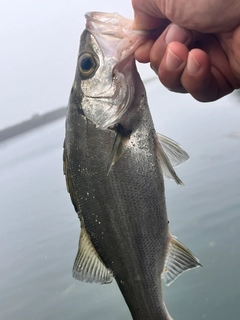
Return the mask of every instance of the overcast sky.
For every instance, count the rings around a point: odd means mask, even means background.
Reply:
[[[133,18],[133,13],[130,0],[114,0],[110,1],[94,0],[1,0],[0,37],[1,41],[0,78],[0,104],[1,108],[0,129],[19,122],[37,113],[43,113],[67,104],[70,91],[74,76],[80,35],[85,25],[84,13],[88,11],[96,11],[117,12],[129,18]]]

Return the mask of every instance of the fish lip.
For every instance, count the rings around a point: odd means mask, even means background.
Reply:
[[[116,13],[109,13],[93,11],[94,12],[88,12],[85,14],[86,22],[86,28],[89,32],[93,34],[101,47],[101,43],[104,42],[104,38],[110,37],[114,40],[114,44],[112,49],[108,48],[109,52],[109,56],[116,56],[119,61],[124,59],[134,52],[137,47],[143,43],[151,32],[152,31],[146,30],[137,30],[133,29],[133,21],[129,19],[125,18],[120,15]],[[104,55],[108,55],[106,50]]]
[[[88,28],[90,32],[94,30],[94,32],[107,34],[110,35],[117,36],[115,35],[119,35],[122,33],[116,33],[116,29],[119,31],[120,28],[124,30],[128,30],[132,29],[132,22],[130,19],[124,18],[118,14],[117,13],[111,14],[111,13],[92,11],[93,12],[88,12],[85,14],[86,22],[87,20],[86,24],[87,30]],[[103,28],[104,29],[99,28],[100,31],[96,31],[94,24],[98,24],[98,27],[102,26]]]
[[[141,35],[145,35],[150,33],[152,31],[146,30],[139,30],[133,29],[133,20],[125,18],[117,13],[109,13],[96,11],[86,12],[85,16],[87,23],[86,21],[86,26],[89,31],[92,31],[93,23],[95,23],[101,26],[106,27],[105,34],[114,35],[116,36],[116,34],[121,35],[124,37],[125,35],[121,33],[116,33],[116,30],[122,29],[126,32],[129,32]],[[108,17],[108,19],[105,18]],[[100,32],[104,30],[99,31]]]

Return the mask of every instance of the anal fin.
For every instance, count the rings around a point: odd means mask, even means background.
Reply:
[[[193,268],[194,268],[202,266],[197,258],[191,253],[189,249],[179,242],[175,237],[171,236],[171,238],[169,246],[169,250],[165,263],[165,267],[162,276],[166,285],[168,286],[178,277],[184,272]]]
[[[113,275],[111,271],[105,266],[92,244],[84,225],[81,230],[81,233],[79,242],[79,246],[77,254],[73,267],[73,277],[78,280],[86,282],[103,284],[112,282]]]

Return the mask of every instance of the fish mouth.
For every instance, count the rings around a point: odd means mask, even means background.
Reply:
[[[95,36],[103,52],[106,57],[115,57],[119,61],[120,61],[126,58],[134,52],[138,46],[142,44],[146,40],[146,36],[149,35],[149,31],[141,30],[133,30],[133,21],[129,19],[125,18],[120,15],[116,13],[94,12],[89,12],[85,14],[86,22],[86,29]]]
[[[121,33],[121,29],[126,30],[126,32],[130,30],[132,30],[132,20],[126,18],[121,16],[117,13],[110,13],[100,12],[94,11],[96,12],[88,12],[85,14],[86,22],[87,20],[86,26],[89,31],[94,31],[98,30],[99,33],[112,34],[116,36],[122,37]]]

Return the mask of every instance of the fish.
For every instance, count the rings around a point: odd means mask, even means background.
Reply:
[[[164,176],[173,180],[179,185],[184,185],[173,168],[188,160],[189,156],[178,143],[167,137],[156,132],[154,126],[147,100],[146,92],[135,63],[134,52],[138,46],[144,42],[150,34],[146,31],[133,30],[132,21],[123,17],[116,13],[88,12],[86,16],[86,26],[81,36],[75,76],[70,95],[66,121],[66,131],[64,143],[63,164],[67,188],[80,221],[81,229],[77,253],[73,267],[73,277],[78,280],[90,283],[107,284],[115,279],[134,320],[172,320],[165,305],[162,290],[162,278],[168,286],[183,272],[201,265],[198,259],[170,233],[166,205],[164,182]]]

